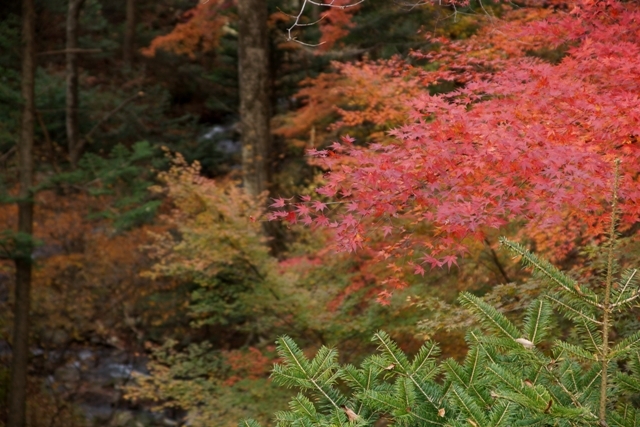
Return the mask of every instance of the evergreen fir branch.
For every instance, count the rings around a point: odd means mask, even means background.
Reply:
[[[621,299],[625,294],[627,290],[631,285],[637,287],[637,280],[635,277],[638,269],[626,270],[621,279],[624,284],[618,294],[615,301],[612,305],[613,308],[623,305],[627,304],[637,298],[639,294],[637,288],[632,294],[632,296],[621,301]]]
[[[601,368],[597,365],[593,365],[590,369],[581,376],[580,377],[578,382],[580,390],[583,390],[583,392],[578,392],[576,396],[579,398],[586,390],[593,390],[593,385],[597,382],[599,378],[601,373]]]
[[[501,245],[505,246],[514,254],[521,257],[523,264],[533,268],[535,273],[555,284],[560,286],[572,294],[587,301],[593,305],[600,307],[600,305],[597,301],[597,297],[591,290],[581,288],[575,280],[566,275],[546,260],[542,260],[518,243],[512,242],[502,236],[499,241]]]
[[[415,425],[416,419],[419,425],[427,425],[440,426],[444,425],[444,418],[438,417],[434,410],[428,410],[422,405],[413,408],[406,405],[406,401],[400,400],[396,394],[374,391],[370,390],[364,393],[363,398],[369,406],[379,411],[382,409],[385,412],[392,414],[397,425]]]
[[[289,404],[292,412],[303,416],[315,423],[319,422],[318,421],[318,415],[316,409],[314,405],[307,397],[302,394],[298,394]]]
[[[514,352],[521,350],[523,346],[514,340],[510,338],[497,337],[493,336],[487,336],[483,337],[478,337],[479,342],[485,345],[485,349],[500,350],[510,350]],[[493,361],[494,364],[496,361]]]
[[[578,384],[579,379],[575,377],[575,372],[581,370],[581,365],[579,365],[572,360],[564,360],[559,365],[551,363],[543,366],[544,372],[544,381],[551,386],[557,386],[564,394],[559,395],[558,400],[561,402],[565,402],[568,397],[575,403],[577,402],[577,398],[573,397],[579,388]],[[569,354],[564,353],[565,355],[569,356]]]
[[[437,410],[438,408],[435,402],[437,401],[438,397],[429,395],[424,387],[424,383],[420,383],[415,377],[415,373],[411,372],[408,360],[404,354],[384,331],[379,331],[374,335],[374,339],[380,343],[380,347],[391,359],[394,365],[394,368],[398,370],[412,381],[414,385],[433,407]]]
[[[329,385],[321,386],[317,380],[313,378],[311,365],[293,340],[287,336],[283,336],[277,340],[277,346],[278,352],[285,362],[285,366],[279,365],[274,366],[273,377],[276,382],[289,387],[295,385],[316,390],[334,408],[340,409],[340,405],[337,401],[338,399],[342,400],[337,391],[333,390]]]
[[[437,402],[436,406],[441,407],[443,404],[445,399],[448,395],[450,392],[453,385],[454,384],[450,381],[446,381],[444,385],[442,386],[441,391],[441,396]]]
[[[337,353],[334,349],[330,349],[324,346],[322,346],[318,351],[317,355],[312,361],[310,365],[310,373],[312,378],[317,381],[322,381],[326,382],[331,381],[332,374],[336,369],[336,363]]]
[[[445,410],[445,415],[441,416],[434,412],[429,408],[422,406],[416,407],[418,408],[413,408],[410,413],[412,418],[418,421],[419,425],[434,426],[444,426],[447,415]]]
[[[622,308],[625,308],[630,306],[632,302],[636,301],[640,296],[640,290],[639,290],[631,296],[617,303],[610,306],[611,308],[618,312],[622,310]]]
[[[460,296],[459,299],[462,305],[476,315],[480,320],[491,329],[498,331],[507,338],[512,338],[514,341],[522,336],[519,330],[501,313],[496,310],[496,309],[479,298],[467,292],[463,292]]]
[[[575,396],[578,400],[577,406],[582,406],[591,408],[595,408],[599,399],[598,390],[595,386],[601,378],[601,369],[599,365],[594,365],[580,380],[581,384],[585,384],[581,387],[581,391],[575,394]]]
[[[278,427],[283,426],[292,426],[296,423],[301,422],[298,420],[305,420],[301,419],[299,415],[289,411],[277,411],[274,415],[274,417]]]
[[[598,325],[602,325],[602,322],[598,320],[590,314],[583,312],[581,308],[576,308],[572,307],[570,303],[565,302],[562,297],[558,296],[558,297],[549,294],[545,294],[544,297],[557,305],[560,310],[565,316],[571,320],[582,319],[587,321]]]
[[[352,365],[346,365],[341,370],[341,378],[356,391],[364,391],[373,388],[377,376],[381,370],[375,365],[366,361],[364,361],[362,369],[358,369]]]
[[[596,361],[597,357],[593,354],[589,352],[578,346],[568,343],[561,341],[556,341],[554,344],[555,346],[572,355],[581,359],[586,360]]]
[[[536,367],[535,368],[535,374],[533,375],[529,374],[528,377],[531,378],[531,383],[536,384],[541,381],[543,373],[544,373],[544,364],[542,364]]]
[[[500,395],[509,396],[511,400],[529,409],[534,410],[543,411],[546,407],[550,397],[548,392],[542,386],[527,385],[516,375],[505,368],[496,364],[488,366],[488,370],[507,388],[500,391]]]
[[[619,358],[625,356],[630,352],[635,351],[637,352],[640,351],[640,329],[630,336],[623,339],[611,349],[610,356],[612,358]]]
[[[597,420],[597,416],[585,408],[583,407],[575,408],[577,407],[569,407],[562,405],[557,404],[554,402],[551,406],[548,411],[549,415],[558,418],[565,419],[571,421],[581,421],[592,422]]]
[[[555,401],[562,403],[569,399],[576,408],[580,408],[589,405],[584,405],[587,401],[587,399],[580,400],[580,393],[572,392],[562,379],[567,377],[566,376],[567,371],[572,371],[572,368],[575,364],[569,361],[565,361],[559,370],[560,374],[554,370],[550,364],[545,365],[544,368],[548,376],[551,380],[553,384],[546,388],[553,396]],[[564,394],[561,395],[554,392],[552,387],[556,387]]]
[[[364,378],[363,372],[351,364],[347,364],[341,368],[341,378],[350,386],[356,390],[360,390],[359,391],[368,389],[367,384],[368,386],[369,381]]]
[[[493,400],[490,394],[486,388],[487,384],[483,384],[482,386],[477,386],[472,384],[467,390],[470,395],[475,398],[478,403],[485,407],[489,407],[493,404]]]
[[[467,373],[460,364],[453,359],[449,358],[443,362],[444,367],[448,374],[447,377],[451,382],[457,383],[464,386],[468,386],[470,381]]]
[[[525,334],[534,345],[540,342],[548,332],[550,327],[552,312],[549,306],[541,299],[537,299],[531,303],[527,310],[525,321],[524,330]]]
[[[572,403],[571,397],[567,393],[567,389],[557,385],[552,384],[545,387],[551,397],[555,405],[556,402],[562,405],[571,405]]]
[[[625,374],[617,372],[615,376],[615,383],[622,389],[629,392],[636,393],[640,393],[640,379],[637,378],[630,375]]]
[[[607,413],[608,375],[608,371],[610,360],[609,333],[611,326],[611,292],[612,288],[614,271],[617,267],[617,263],[614,258],[614,253],[617,242],[616,228],[618,209],[618,195],[620,175],[619,170],[620,160],[616,158],[611,209],[611,215],[609,227],[609,236],[607,252],[606,275],[604,286],[604,292],[602,316],[602,344],[599,348],[599,352],[601,357],[601,376],[599,406],[598,413],[600,424],[606,424]]]
[[[323,425],[332,426],[341,426],[339,427],[346,426],[352,427],[358,424],[357,422],[353,423],[349,422],[345,413],[342,408],[335,408],[330,411],[330,416],[327,423]]]
[[[514,414],[515,405],[513,403],[506,401],[500,401],[493,406],[489,415],[490,423],[489,425],[492,427],[507,427]]]
[[[537,417],[528,417],[520,420],[513,425],[520,427],[548,427],[548,417],[541,416]]]
[[[415,394],[410,381],[408,378],[399,378],[395,385],[395,393],[398,398],[406,408],[411,408],[414,404],[415,398]]]
[[[468,386],[474,383],[481,369],[480,365],[483,360],[480,352],[477,347],[474,347],[469,350],[465,359],[465,369],[468,373]]]
[[[636,353],[631,357],[629,362],[629,366],[633,375],[640,377],[640,352]]]
[[[569,389],[574,393],[579,389],[578,382],[576,378],[574,370],[570,367],[564,371],[561,376],[561,380],[566,378],[570,383],[570,387],[566,387]]]
[[[312,378],[310,365],[307,359],[294,341],[286,335],[281,337],[277,341],[277,350],[280,356],[284,361],[285,366],[292,369],[295,372],[300,374],[304,377]]]
[[[394,413],[398,413],[404,410],[402,404],[393,393],[377,391],[375,390],[367,390],[361,395],[368,407],[373,408],[381,409],[385,412]]]
[[[299,419],[294,425],[294,427],[315,427],[319,424],[313,424],[310,420],[306,419]],[[321,424],[319,425],[329,425],[329,422],[325,422]]]
[[[280,365],[275,365],[272,371],[272,377],[275,383],[288,388],[297,387],[305,389],[309,389],[314,387],[313,383],[304,376],[293,375],[288,367]]]
[[[338,408],[342,411],[342,406],[347,403],[348,400],[341,392],[329,385],[319,384],[315,384],[317,390],[316,395],[318,399],[319,408],[328,411]]]
[[[422,345],[420,349],[414,358],[411,366],[412,372],[419,374],[421,373],[423,369],[427,370],[429,371],[427,375],[421,375],[422,378],[434,376],[437,371],[435,373],[433,368],[435,364],[432,358],[439,354],[439,349],[437,345],[432,342],[427,342]]]
[[[578,334],[582,341],[584,348],[591,351],[594,353],[599,353],[602,346],[602,339],[601,332],[592,324],[587,322],[583,319],[579,319],[577,323],[582,327],[578,329]]]
[[[637,409],[636,409],[630,405],[623,405],[619,410],[612,413],[611,414],[608,420],[611,427],[635,427],[640,425],[640,414]]]
[[[374,334],[372,341],[376,341],[379,342],[379,347],[385,355],[389,357],[395,368],[400,370],[405,373],[409,372],[411,366],[404,352],[397,347],[397,345],[385,331],[379,331]]]
[[[487,348],[482,341],[483,337],[478,335],[475,330],[471,330],[466,337],[467,342],[469,342],[471,347],[475,347],[479,349],[482,349],[484,354],[488,359],[490,363],[496,363],[496,355],[493,349]]]
[[[457,407],[461,410],[465,417],[473,420],[477,426],[485,426],[488,424],[488,420],[485,415],[483,410],[479,407],[472,397],[461,387],[454,383],[452,390],[451,397],[455,399]]]
[[[252,419],[247,419],[238,423],[238,427],[261,427],[260,424],[256,421]]]
[[[396,372],[396,365],[391,363],[390,358],[385,354],[375,354],[368,357],[363,363],[363,367],[370,365],[376,370],[380,372],[386,371],[387,373],[391,373]]]

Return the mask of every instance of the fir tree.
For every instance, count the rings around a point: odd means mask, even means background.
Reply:
[[[618,179],[617,172],[612,201],[609,237],[603,248],[606,263],[601,286],[592,289],[564,273],[518,244],[503,239],[501,243],[548,285],[542,295],[529,305],[521,327],[478,297],[466,292],[460,296],[460,302],[479,322],[481,328],[467,333],[468,352],[462,364],[450,359],[439,361],[437,344],[427,341],[411,360],[384,331],[376,333],[372,340],[378,344],[378,353],[370,356],[359,367],[337,364],[337,350],[322,347],[312,360],[307,359],[294,341],[285,336],[278,340],[277,345],[283,363],[274,367],[272,378],[279,385],[298,388],[301,392],[290,402],[290,410],[275,413],[277,426],[372,426],[379,418],[387,418],[395,426],[460,426],[487,427],[510,426],[610,426],[633,427],[639,424],[638,396],[640,392],[640,330],[614,342],[610,334],[615,318],[631,310],[640,298],[636,269],[625,271],[614,281],[617,268],[615,258]],[[550,333],[558,316],[572,322],[579,340],[551,340]],[[257,423],[248,419],[239,425],[257,427]]]

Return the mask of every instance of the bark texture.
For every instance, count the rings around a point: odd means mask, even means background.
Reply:
[[[18,248],[15,260],[16,272],[12,365],[12,371],[9,398],[9,414],[7,427],[26,427],[26,402],[27,374],[29,351],[29,319],[31,276],[32,267],[30,239],[33,227],[33,206],[32,197],[33,175],[33,156],[35,113],[35,19],[34,0],[23,0],[23,15],[22,38],[23,49],[21,90],[23,103],[22,107],[21,134],[18,149],[19,173],[19,210],[18,231],[23,238],[19,240],[25,242]]]
[[[242,142],[242,155],[243,177],[245,190],[251,195],[256,196],[267,189],[269,175],[268,170],[270,146],[270,91],[267,13],[267,0],[240,0],[238,4],[239,24],[239,70],[240,92],[240,107]]]
[[[66,28],[66,124],[69,158],[71,166],[75,168],[83,150],[84,142],[79,133],[78,120],[78,109],[79,105],[78,96],[78,23],[80,11],[85,1],[86,0],[69,0]]]
[[[123,48],[123,55],[124,65],[127,67],[131,67],[135,56],[135,31],[136,23],[135,10],[136,0],[126,0],[126,15],[125,30]]]

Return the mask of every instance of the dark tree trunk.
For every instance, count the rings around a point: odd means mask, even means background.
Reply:
[[[80,11],[85,0],[69,0],[66,29],[66,126],[69,156],[69,160],[72,168],[75,168],[82,153],[84,142],[79,134],[78,119],[78,56],[77,52],[78,44],[78,23]]]
[[[24,427],[26,423],[26,402],[27,372],[29,352],[29,320],[31,273],[31,238],[33,226],[33,204],[32,200],[34,131],[35,119],[35,19],[34,0],[23,0],[23,15],[22,38],[23,49],[21,89],[22,95],[22,112],[21,135],[18,149],[19,163],[19,211],[18,232],[27,237],[19,240],[25,243],[18,248],[15,261],[16,270],[13,345],[9,407],[8,427]]]
[[[132,66],[135,54],[135,30],[136,24],[135,7],[136,0],[126,0],[126,15],[125,30],[123,48],[123,56],[124,64],[127,68]]]
[[[240,109],[242,140],[242,159],[244,187],[248,194],[256,196],[267,189],[268,179],[268,165],[270,150],[270,100],[268,40],[267,21],[267,7],[266,0],[242,0],[238,2],[239,26],[239,72],[240,94]]]

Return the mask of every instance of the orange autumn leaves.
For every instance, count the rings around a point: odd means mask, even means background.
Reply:
[[[185,12],[180,18],[181,22],[168,34],[156,37],[148,47],[140,50],[145,56],[154,56],[159,49],[194,58],[197,52],[206,52],[214,50],[218,47],[220,38],[225,31],[231,31],[228,26],[229,18],[224,12],[233,5],[233,1],[227,0],[212,0],[199,3],[196,7]]]
[[[159,232],[167,227],[163,224],[147,225],[118,233],[108,220],[92,219],[92,214],[105,208],[109,203],[106,197],[93,197],[83,192],[68,189],[56,191],[42,191],[36,195],[34,234],[37,244],[33,254],[35,265],[33,276],[33,293],[34,333],[40,346],[48,346],[54,334],[67,340],[83,341],[92,337],[119,345],[128,341],[139,338],[136,323],[148,325],[167,322],[165,315],[174,312],[178,307],[165,306],[147,306],[144,312],[139,311],[151,294],[172,288],[176,284],[169,281],[151,281],[140,277],[140,271],[148,268],[151,262],[142,249],[153,242],[150,232]],[[0,217],[8,227],[15,221],[15,206],[1,205]],[[13,265],[7,260],[2,263],[2,270],[12,277]]]

